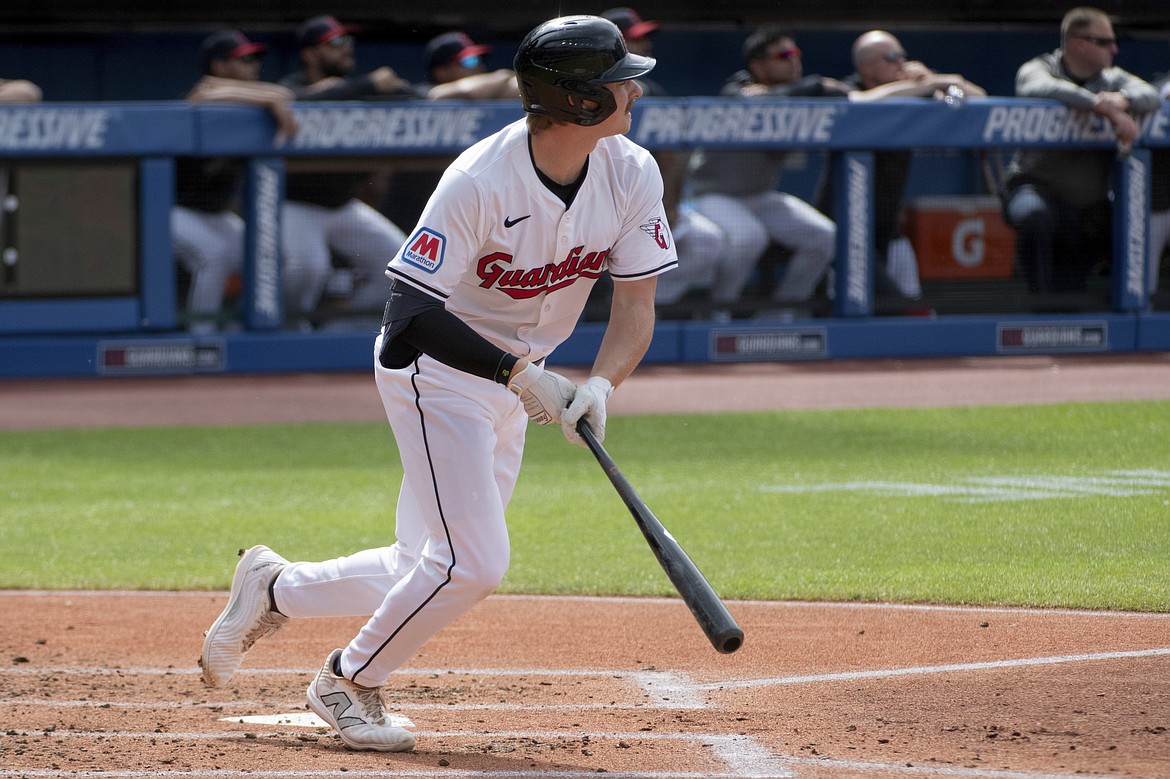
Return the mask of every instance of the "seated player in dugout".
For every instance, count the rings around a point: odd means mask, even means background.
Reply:
[[[511,68],[502,68],[489,71],[486,66],[485,58],[492,50],[491,46],[475,43],[465,32],[453,31],[434,37],[427,45],[424,52],[424,59],[431,85],[426,91],[426,97],[433,100],[452,99],[517,99],[519,95],[515,74]]]
[[[387,177],[383,167],[369,157],[370,167],[323,170],[296,165],[296,160],[289,161],[282,221],[283,281],[287,325],[305,331],[328,324],[328,318],[351,317],[363,328],[375,322],[389,292],[384,275],[386,261],[396,253],[406,236],[401,228],[372,205],[381,202]],[[364,74],[357,72],[354,35],[359,28],[330,16],[315,16],[302,23],[295,33],[302,70],[285,75],[279,82],[293,90],[299,102],[349,100],[404,100],[420,98],[421,92],[386,65]]]
[[[172,246],[178,262],[190,275],[186,304],[187,330],[202,335],[218,331],[230,280],[243,269],[245,224],[238,212],[238,201],[244,178],[244,165],[241,159],[224,157],[178,157],[175,166],[175,202],[170,219]],[[276,123],[274,140],[294,137],[299,127],[291,106],[294,94],[285,87],[260,81],[261,57],[268,49],[268,45],[250,40],[239,30],[222,30],[209,34],[201,44],[202,75],[185,96],[190,103],[218,102],[260,106],[268,110]]]
[[[961,102],[973,97],[986,97],[986,90],[959,74],[937,72],[918,60],[910,59],[901,42],[890,31],[870,30],[857,37],[850,50],[855,71],[842,81],[850,87],[849,100],[856,102],[868,102],[907,97],[942,99]],[[877,151],[874,155],[874,247],[877,271],[875,282],[878,293],[904,300],[918,299],[922,294],[916,254],[904,231],[904,196],[913,158],[912,150]],[[831,179],[827,181],[817,206],[829,213],[832,205]]]

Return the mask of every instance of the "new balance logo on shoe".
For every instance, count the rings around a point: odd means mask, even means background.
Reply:
[[[329,657],[307,690],[307,699],[310,708],[338,733],[343,743],[350,749],[390,752],[410,752],[415,746],[415,734],[388,721],[379,687],[362,687],[337,674],[334,668],[343,650],[337,649]]]
[[[356,725],[365,724],[365,722],[361,717],[345,716],[346,712],[353,706],[353,702],[345,692],[336,692],[321,696],[322,703],[329,708],[340,730]]]

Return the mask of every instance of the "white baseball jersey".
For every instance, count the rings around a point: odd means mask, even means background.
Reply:
[[[274,589],[278,607],[289,617],[368,614],[369,620],[340,656],[343,674],[363,685],[379,686],[437,632],[498,586],[511,557],[505,512],[517,482],[528,418],[518,397],[502,384],[448,366],[424,354],[402,369],[388,369],[373,361],[376,380],[403,465],[404,477],[397,507],[394,545],[320,563],[292,563],[284,569]],[[658,274],[678,264],[663,209],[661,176],[651,155],[623,137],[606,137],[590,153],[587,175],[569,208],[538,179],[528,152],[526,124],[520,120],[467,150],[445,173],[412,236],[390,263],[386,273],[444,301],[445,307],[498,347],[535,361],[546,356],[572,332],[596,279],[607,269],[617,283]]]
[[[592,285],[606,269],[616,283],[656,275],[677,266],[677,256],[661,200],[663,188],[656,162],[647,151],[622,136],[604,137],[590,154],[587,176],[569,208],[539,180],[531,160],[525,120],[520,120],[467,149],[447,170],[420,218],[419,225],[386,268],[388,277],[405,281],[445,302],[445,307],[492,343],[515,355],[534,360],[544,358],[571,333],[587,301]]]

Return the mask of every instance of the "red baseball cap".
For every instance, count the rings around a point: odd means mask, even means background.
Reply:
[[[265,44],[251,41],[241,32],[237,30],[223,30],[211,34],[204,39],[201,46],[203,61],[205,67],[215,60],[231,59],[265,52],[269,47]]]
[[[297,29],[296,34],[298,48],[309,48],[329,41],[338,37],[351,34],[360,30],[360,25],[342,24],[332,16],[325,15],[311,18],[302,23]]]
[[[432,70],[437,67],[472,56],[481,56],[491,51],[491,46],[475,43],[466,33],[456,31],[442,34],[430,40],[426,46],[424,53],[424,60],[428,70]]]

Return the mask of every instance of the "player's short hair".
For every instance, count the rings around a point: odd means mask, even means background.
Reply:
[[[1111,21],[1110,16],[1102,10],[1092,7],[1083,6],[1070,9],[1063,17],[1060,30],[1062,47],[1069,38],[1084,32],[1094,21],[1101,20]]]
[[[534,136],[545,130],[547,130],[558,124],[566,124],[546,115],[528,113],[526,116],[527,127],[530,134]]]

